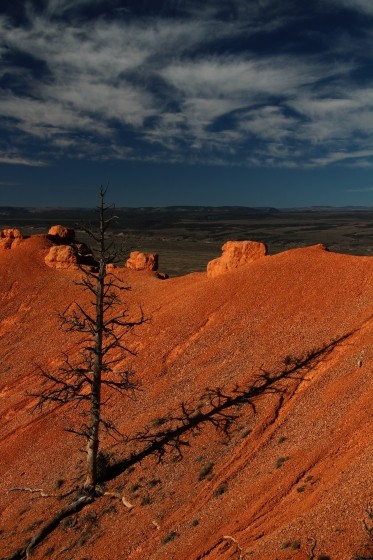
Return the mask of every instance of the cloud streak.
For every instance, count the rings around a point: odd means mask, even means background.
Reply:
[[[369,187],[365,188],[358,188],[346,189],[346,192],[356,193],[357,192],[373,192],[373,187]]]
[[[8,165],[16,165],[34,167],[45,167],[48,165],[46,162],[35,160],[29,159],[19,156],[12,155],[0,154],[0,163]]]
[[[373,6],[371,0],[327,0],[334,4],[338,7],[344,7],[356,11],[362,12],[368,14],[373,14]]]

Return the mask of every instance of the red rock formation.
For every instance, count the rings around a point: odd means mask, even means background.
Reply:
[[[53,241],[57,243],[62,243],[66,245],[75,242],[75,232],[73,229],[60,225],[55,225],[50,228],[48,234]]]
[[[48,253],[45,258],[45,263],[50,267],[58,269],[78,269],[78,258],[74,248],[68,245],[57,245],[51,247]]]
[[[209,262],[207,266],[207,275],[210,277],[214,277],[248,264],[267,255],[267,247],[264,243],[252,241],[227,241],[222,247],[222,256]]]
[[[23,238],[23,236],[20,230],[12,228],[13,229],[4,229],[0,231],[0,248],[5,249],[10,249],[18,246]]]
[[[154,253],[146,253],[135,251],[130,253],[130,257],[126,263],[126,268],[138,271],[145,270],[155,271],[158,270],[158,255]]]

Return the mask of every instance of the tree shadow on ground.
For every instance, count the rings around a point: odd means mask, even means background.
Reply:
[[[221,388],[207,388],[197,401],[190,403],[182,402],[178,411],[156,420],[135,435],[127,437],[120,445],[134,443],[140,446],[140,450],[131,453],[131,455],[110,465],[103,474],[100,482],[106,482],[114,479],[135,464],[152,455],[156,455],[160,463],[167,452],[177,452],[182,459],[182,449],[190,444],[190,437],[195,436],[207,425],[212,425],[220,432],[229,437],[232,428],[243,413],[243,408],[249,407],[255,416],[256,411],[255,402],[258,398],[266,394],[279,394],[281,404],[289,386],[289,381],[293,380],[296,386],[304,380],[307,373],[319,363],[326,359],[336,346],[348,338],[353,333],[348,333],[319,348],[309,351],[306,355],[297,358],[289,356],[285,357],[281,368],[275,373],[262,370],[247,387],[236,386],[227,391]]]

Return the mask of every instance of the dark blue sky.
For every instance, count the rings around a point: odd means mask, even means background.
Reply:
[[[373,0],[314,0],[309,3],[297,0],[91,0],[2,0],[0,7],[0,205],[39,205],[94,206],[99,185],[109,182],[111,198],[120,206],[168,205],[181,204],[269,206],[330,205],[373,205]]]

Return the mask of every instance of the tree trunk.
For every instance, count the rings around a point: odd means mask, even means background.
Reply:
[[[91,398],[91,411],[87,445],[87,473],[84,487],[92,492],[94,491],[97,483],[97,459],[99,447],[99,435],[101,407],[101,381],[102,371],[103,349],[104,313],[103,307],[106,272],[105,247],[105,229],[103,200],[100,207],[100,250],[99,269],[97,279],[96,302],[96,318],[94,342],[94,361],[92,375]]]

